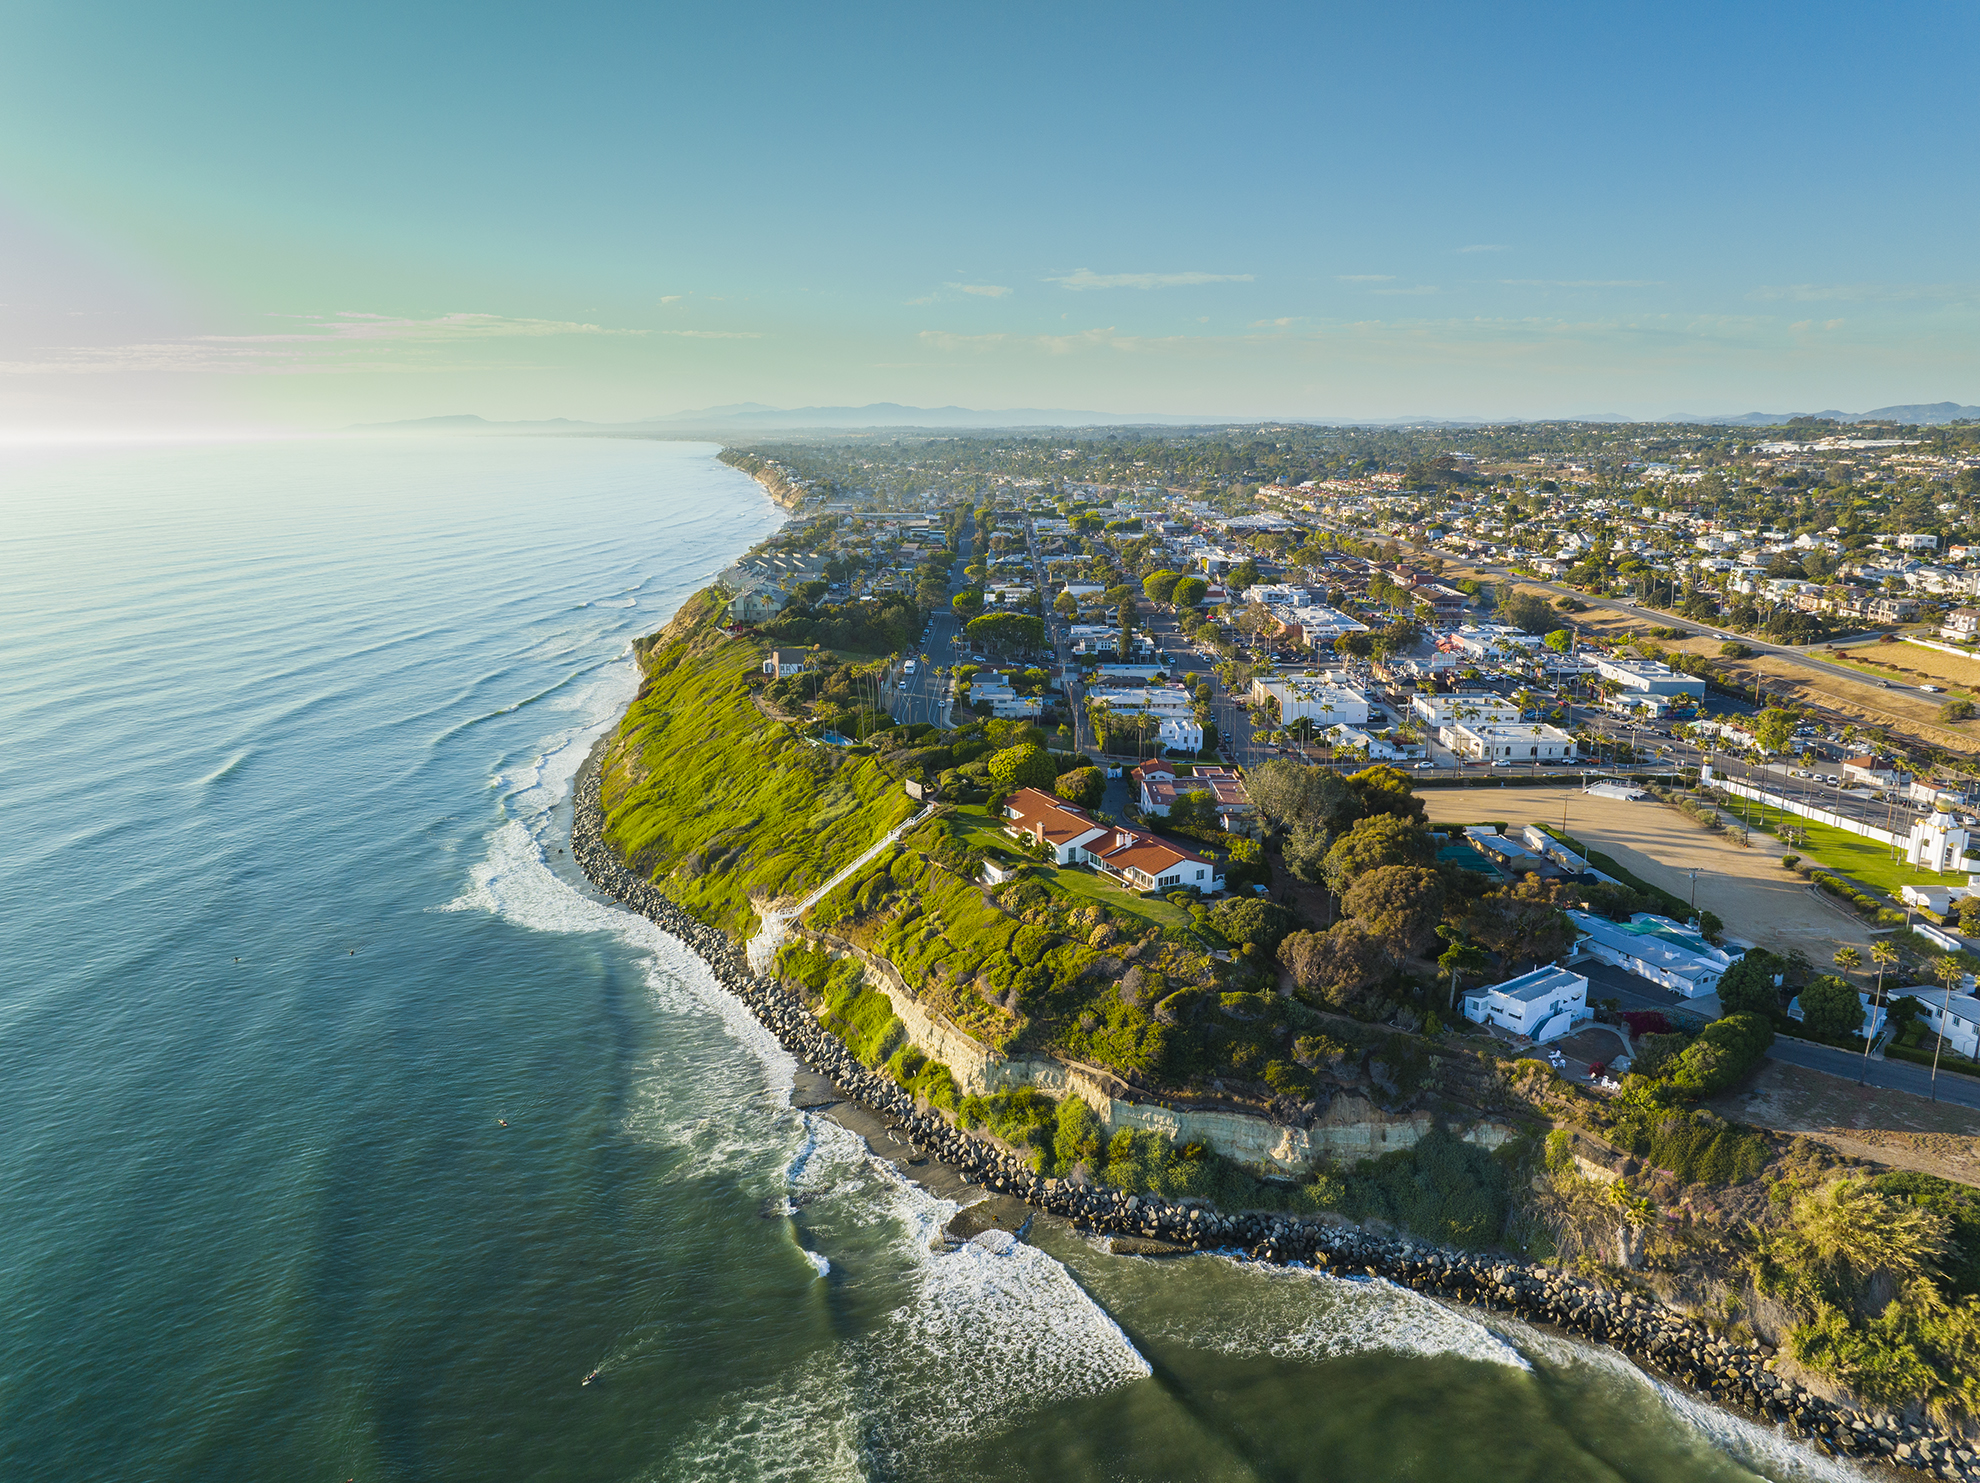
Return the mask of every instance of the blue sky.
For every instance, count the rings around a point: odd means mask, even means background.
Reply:
[[[873,401],[1238,415],[1538,415],[1843,408],[1980,396],[1972,58],[1980,17],[1971,6],[1635,7],[726,7],[40,4],[29,0],[0,27],[0,426],[320,425],[457,412],[618,419],[745,399],[787,405]]]

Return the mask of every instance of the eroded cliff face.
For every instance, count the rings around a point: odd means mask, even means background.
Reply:
[[[1434,1121],[1428,1112],[1388,1113],[1355,1091],[1343,1092],[1306,1125],[1288,1125],[1255,1114],[1146,1100],[1105,1069],[1037,1053],[1008,1056],[974,1039],[921,1002],[887,960],[839,938],[799,927],[793,933],[834,957],[854,957],[866,968],[869,984],[887,997],[915,1049],[947,1066],[965,1095],[983,1095],[1008,1087],[1029,1086],[1056,1098],[1079,1096],[1103,1123],[1109,1135],[1124,1129],[1161,1133],[1181,1144],[1195,1142],[1264,1174],[1305,1175],[1324,1164],[1349,1163],[1407,1149],[1429,1133]],[[1490,1150],[1516,1136],[1511,1125],[1482,1117],[1458,1136]]]
[[[795,509],[803,498],[804,490],[792,482],[787,472],[780,465],[743,450],[725,449],[718,456],[719,460],[749,474],[758,482],[772,502],[788,509]]]

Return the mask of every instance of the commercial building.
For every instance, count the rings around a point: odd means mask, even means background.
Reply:
[[[1520,718],[1519,706],[1497,694],[1433,693],[1417,693],[1410,701],[1411,713],[1430,726],[1439,727],[1458,722],[1517,722]]]
[[[1570,911],[1567,916],[1582,935],[1577,950],[1615,967],[1619,967],[1690,999],[1713,994],[1733,960],[1726,952],[1707,943],[1698,933],[1665,917],[1640,912],[1624,924],[1589,913]]]
[[[1705,695],[1705,680],[1680,673],[1661,661],[1597,656],[1593,661],[1596,672],[1604,679],[1637,694],[1673,697],[1683,695],[1697,699]]]
[[[1282,725],[1288,725],[1307,718],[1319,726],[1364,725],[1371,717],[1371,705],[1367,696],[1358,690],[1310,675],[1288,675],[1273,679],[1254,679],[1249,697],[1253,704],[1277,701]]]
[[[1545,724],[1510,723],[1496,724],[1455,722],[1438,728],[1438,742],[1458,756],[1477,761],[1541,762],[1566,760],[1576,754],[1576,743],[1573,737],[1559,728]]]
[[[1496,1026],[1538,1042],[1552,1041],[1568,1033],[1575,1024],[1593,1017],[1587,1003],[1588,978],[1561,966],[1546,966],[1497,985],[1464,992],[1463,1014],[1475,1023]]]

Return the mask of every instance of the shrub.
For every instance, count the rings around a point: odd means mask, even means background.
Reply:
[[[1355,1220],[1382,1219],[1429,1239],[1476,1247],[1496,1241],[1503,1230],[1508,1204],[1509,1182],[1504,1164],[1476,1146],[1461,1141],[1442,1128],[1434,1128],[1411,1149],[1360,1163],[1341,1180],[1338,1209]]]
[[[1682,1100],[1699,1100],[1738,1083],[1761,1060],[1775,1036],[1770,1022],[1757,1014],[1739,1011],[1711,1023],[1676,1057],[1663,1084],[1671,1095]]]

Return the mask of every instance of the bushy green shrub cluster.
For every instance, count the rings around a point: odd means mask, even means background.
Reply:
[[[1743,1184],[1757,1177],[1768,1158],[1768,1144],[1760,1134],[1703,1111],[1625,1106],[1609,1134],[1613,1142],[1687,1183]]]
[[[1771,1023],[1755,1013],[1735,1013],[1710,1023],[1671,1062],[1668,1070],[1655,1085],[1659,1101],[1698,1100],[1715,1094],[1740,1082],[1760,1061],[1775,1037]]]
[[[1379,1219],[1432,1240],[1472,1247],[1487,1245],[1499,1239],[1508,1213],[1512,1181],[1509,1173],[1518,1153],[1503,1151],[1498,1156],[1458,1139],[1443,1128],[1434,1128],[1412,1148],[1360,1163],[1339,1178],[1316,1181],[1315,1190],[1328,1207],[1356,1220]]]
[[[948,1067],[929,1058],[908,1042],[904,1024],[896,1017],[886,996],[866,986],[863,968],[855,959],[836,959],[799,941],[781,947],[774,966],[779,977],[799,983],[820,1000],[818,1012],[821,1023],[840,1037],[864,1065],[879,1068],[912,1093],[954,1114],[961,1105],[960,1091]]]

